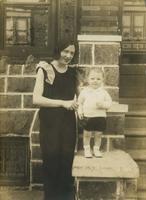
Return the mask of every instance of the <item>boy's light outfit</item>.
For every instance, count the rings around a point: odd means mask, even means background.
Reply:
[[[87,122],[85,126],[83,126],[84,129],[90,131],[104,131],[106,127],[106,113],[107,109],[111,106],[112,102],[112,100],[110,96],[106,90],[102,87],[100,87],[96,89],[89,87],[85,87],[81,92],[78,98],[79,105],[78,112],[79,112],[83,113],[84,117],[84,119],[83,120],[87,118]],[[84,149],[85,157],[92,157],[92,155],[90,152],[90,146],[84,146]],[[93,148],[94,154],[97,157],[102,157],[102,155],[100,151],[98,146],[94,146]],[[100,103],[100,107],[98,109],[98,103]]]
[[[102,87],[95,89],[89,87],[85,87],[81,92],[78,98],[79,104],[79,110],[82,109],[83,109],[82,112],[83,112],[85,117],[106,117],[106,113],[107,109],[111,106],[112,100],[110,96],[106,90]],[[98,102],[101,102],[103,108],[98,108],[97,105]],[[82,104],[82,108],[80,107],[80,103]]]

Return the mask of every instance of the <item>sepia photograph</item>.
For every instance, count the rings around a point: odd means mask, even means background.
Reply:
[[[146,200],[146,0],[0,0],[0,200]]]

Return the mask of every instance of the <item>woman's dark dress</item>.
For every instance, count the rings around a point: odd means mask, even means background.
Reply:
[[[76,139],[76,127],[75,112],[66,109],[62,107],[57,108],[51,107],[47,108],[42,106],[39,113],[40,123],[40,144],[42,152],[43,166],[44,180],[44,184],[45,200],[72,200],[73,189],[72,166],[73,159]],[[64,73],[60,73],[52,66],[55,73],[55,77],[54,81],[52,85],[45,81],[47,75],[44,69],[44,89],[43,96],[51,99],[68,100],[73,100],[75,93],[76,85],[75,72],[75,68],[70,68]]]

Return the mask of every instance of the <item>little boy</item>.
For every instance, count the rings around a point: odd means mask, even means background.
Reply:
[[[94,143],[93,152],[95,157],[102,157],[102,153],[100,152],[101,140],[101,136],[106,127],[106,113],[107,109],[109,109],[112,103],[112,100],[110,96],[107,91],[103,88],[104,76],[104,75],[103,71],[99,68],[100,69],[91,69],[89,73],[87,78],[88,84],[81,92],[79,95],[78,100],[79,105],[78,110],[78,114],[79,118],[83,123],[83,138],[84,156],[87,158],[91,158],[92,156],[90,145],[90,139],[91,141],[92,132],[94,135]]]

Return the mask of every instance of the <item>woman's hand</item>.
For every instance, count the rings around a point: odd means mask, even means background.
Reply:
[[[78,106],[78,103],[74,100],[67,100],[69,101],[64,101],[62,102],[62,106],[68,110],[77,110]]]

